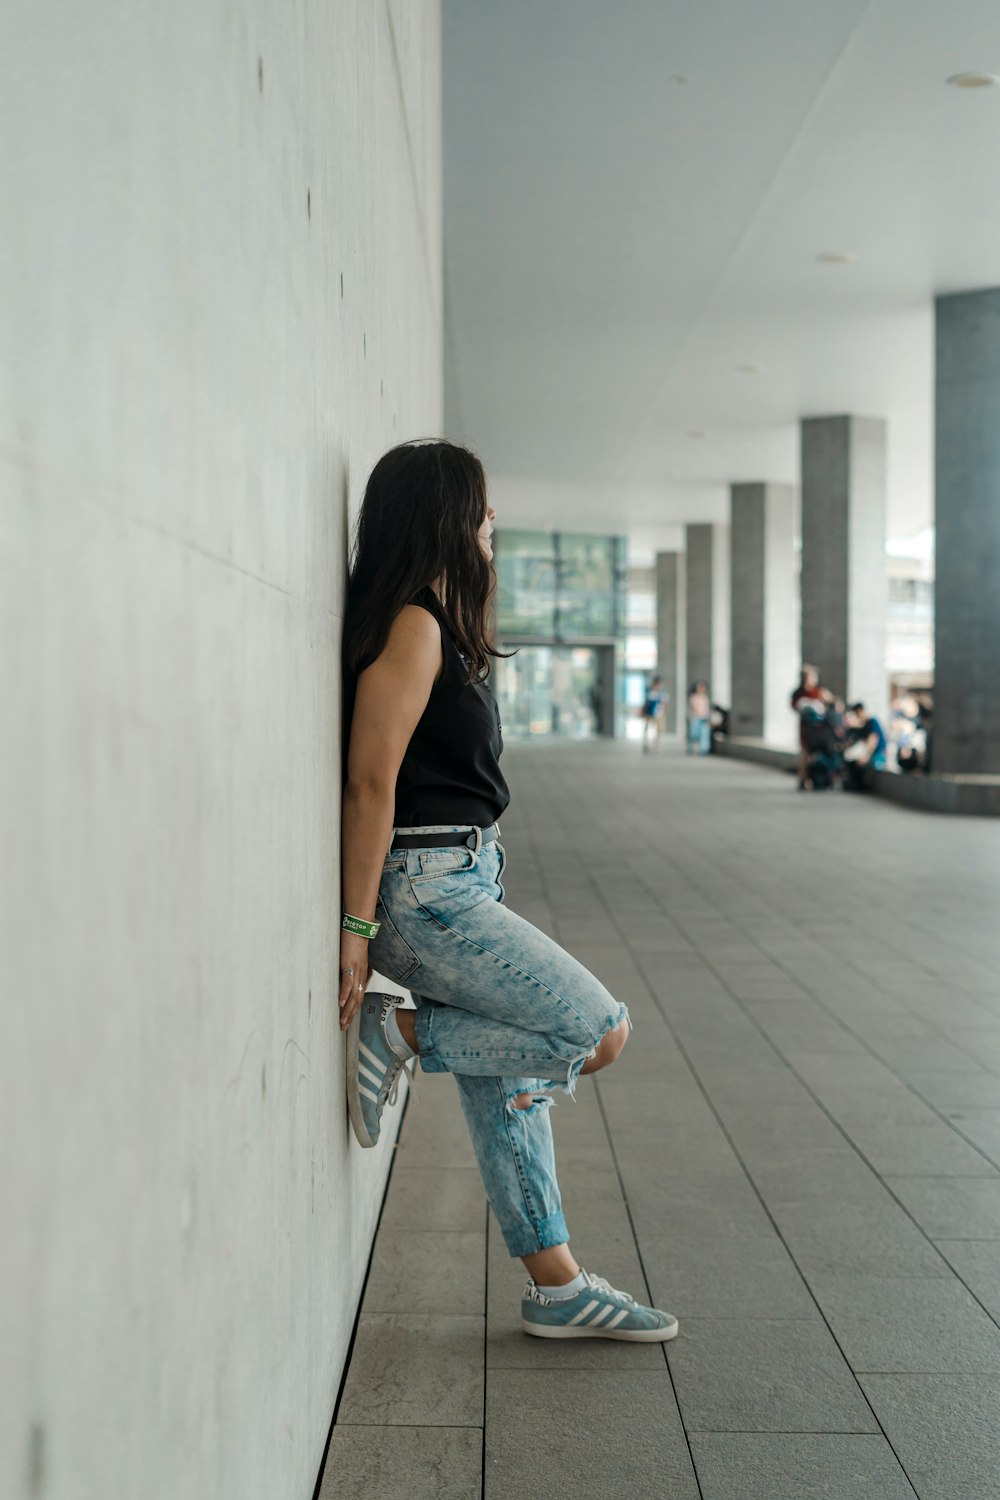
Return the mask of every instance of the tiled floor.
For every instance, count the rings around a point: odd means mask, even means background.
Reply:
[[[666,1347],[532,1341],[518,1331],[521,1266],[510,1261],[488,1216],[450,1079],[423,1076],[405,1122],[322,1488],[323,1500],[609,1497],[745,1500],[999,1500],[1000,1479],[1000,821],[941,817],[847,796],[797,794],[789,777],[735,762],[641,755],[631,743],[513,748],[505,759],[514,799],[504,823],[509,904],[555,936],[630,1005],[636,1032],[620,1062],[559,1105],[554,1118],[566,1212],[582,1263],[680,1316],[681,1335]]]

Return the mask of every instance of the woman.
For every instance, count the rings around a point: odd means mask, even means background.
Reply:
[[[711,751],[711,704],[707,685],[703,680],[692,684],[687,703],[688,725],[687,752],[708,755]]]
[[[549,1108],[554,1088],[573,1094],[580,1073],[591,1074],[615,1061],[629,1033],[627,1012],[590,973],[542,933],[502,905],[504,856],[496,824],[510,798],[498,763],[503,741],[496,702],[484,681],[494,649],[488,623],[494,582],[491,539],[494,518],[481,465],[473,453],[446,442],[407,443],[385,454],[371,474],[358,524],[345,636],[345,680],[349,747],[343,809],[343,917],[340,994],[341,1027],[348,1032],[348,1097],[352,1123],[362,1146],[375,1145],[384,1108],[394,1102],[401,1069],[416,1057],[426,1071],[454,1073],[484,1184],[511,1255],[521,1257],[530,1277],[522,1302],[522,1326],[530,1335],[663,1341],[677,1332],[677,1319],[642,1305],[581,1269],[570,1251],[556,1176]],[[396,997],[364,993],[373,967],[412,990],[417,1010],[399,1010]]]
[[[823,691],[820,687],[818,668],[809,664],[804,664],[801,669],[799,682],[790,699],[790,706],[799,718],[799,748],[797,766],[799,791],[813,790],[813,784],[809,776],[810,750],[808,739],[809,726],[814,720],[822,717],[825,711]]]

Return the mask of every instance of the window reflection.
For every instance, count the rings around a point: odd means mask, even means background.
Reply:
[[[614,537],[501,529],[494,536],[495,567],[498,581],[497,605],[499,634],[504,637],[528,636],[553,641],[593,638],[612,639],[623,635],[625,540]]]

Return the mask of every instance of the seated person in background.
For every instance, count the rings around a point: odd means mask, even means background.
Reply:
[[[728,736],[730,728],[730,713],[728,709],[719,704],[712,704],[710,717],[711,727],[711,732],[713,747],[716,736]]]
[[[911,694],[906,694],[894,707],[894,714],[890,727],[890,741],[895,751],[895,762],[899,772],[908,773],[923,770],[926,748],[926,736],[921,717],[921,707],[917,699]]]
[[[827,701],[827,719],[833,730],[840,750],[846,742],[847,730],[845,718],[846,708],[844,700],[829,693]]]
[[[924,742],[921,760],[921,769],[924,774],[931,774],[933,769],[933,701],[924,695],[919,701],[920,705],[920,716]]]
[[[848,743],[843,755],[845,779],[845,789],[864,790],[869,789],[873,782],[873,770],[885,767],[887,742],[885,734],[877,718],[868,714],[863,703],[859,701],[849,706],[845,716],[848,729]]]

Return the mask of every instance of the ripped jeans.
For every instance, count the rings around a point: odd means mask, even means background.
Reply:
[[[569,1240],[558,1187],[549,1108],[555,1088],[572,1094],[581,1069],[606,1034],[627,1018],[627,1012],[593,975],[542,932],[503,906],[504,849],[493,841],[477,852],[464,846],[390,851],[383,866],[376,916],[383,925],[371,945],[370,960],[376,971],[411,989],[416,1006],[415,1028],[422,1069],[454,1074],[485,1189],[511,1256],[525,1256]],[[533,1095],[529,1108],[515,1109],[513,1102],[521,1094]],[[421,831],[461,833],[470,829],[441,825]]]

